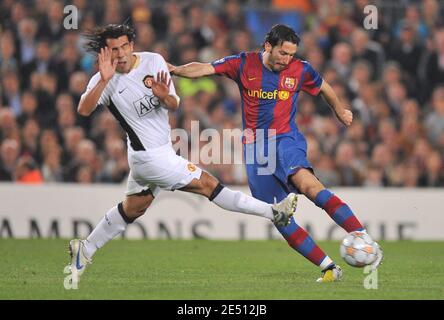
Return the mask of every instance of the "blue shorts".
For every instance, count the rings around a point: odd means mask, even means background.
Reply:
[[[276,137],[274,151],[270,143],[266,144],[258,142],[254,143],[246,144],[244,148],[247,174],[249,186],[253,197],[268,203],[278,202],[285,198],[290,192],[299,192],[289,180],[290,176],[302,168],[307,168],[313,172],[312,166],[307,159],[307,145],[305,137],[300,132],[294,132],[290,135]],[[254,160],[250,157],[254,154]]]

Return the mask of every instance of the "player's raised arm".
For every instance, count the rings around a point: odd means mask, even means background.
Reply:
[[[111,51],[106,47],[100,49],[100,53],[98,55],[98,60],[100,75],[100,79],[97,83],[91,90],[87,91],[80,101],[77,109],[78,113],[84,116],[88,116],[94,111],[101,96],[103,91],[108,83],[115,73],[117,65],[117,58],[112,63],[111,56]]]
[[[166,109],[173,111],[177,110],[179,106],[179,98],[174,94],[170,94],[171,77],[168,80],[168,73],[163,71],[158,72],[156,80],[153,79],[152,84],[152,90],[154,95],[159,98],[164,105]]]
[[[203,76],[207,76],[215,74],[215,68],[209,63],[192,62],[187,64],[179,66],[174,66],[168,63],[168,69],[172,75],[180,76],[187,78],[198,78]]]
[[[352,122],[353,118],[353,114],[350,110],[346,109],[339,99],[331,86],[324,80],[323,81],[320,89],[320,93],[334,112],[339,121],[346,126],[350,126]]]

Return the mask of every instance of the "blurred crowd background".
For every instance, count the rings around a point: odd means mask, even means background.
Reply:
[[[83,33],[97,26],[128,21],[136,30],[135,51],[157,51],[171,64],[182,64],[194,61],[210,62],[225,56],[251,50],[259,50],[266,31],[275,23],[287,23],[296,29],[302,40],[297,56],[309,61],[333,87],[343,103],[351,107],[355,116],[352,126],[346,129],[338,122],[322,98],[299,94],[297,124],[306,135],[309,148],[308,155],[318,177],[328,186],[357,186],[436,187],[444,185],[444,3],[436,0],[410,1],[341,1],[337,0],[193,1],[106,0],[102,1],[1,0],[0,9],[0,181],[14,181],[18,183],[76,182],[81,183],[124,183],[129,170],[126,155],[125,134],[106,108],[96,110],[91,117],[85,118],[76,113],[77,104],[91,76],[97,71],[94,56],[85,52]],[[194,80],[174,78],[176,89],[181,97],[181,106],[178,112],[170,113],[171,127],[190,131],[191,121],[198,120],[200,129],[213,128],[220,129],[241,128],[241,110],[238,90],[235,83],[220,76]],[[201,165],[226,184],[246,184],[245,172],[242,165]],[[370,30],[363,29],[364,6],[374,3],[378,10],[378,29]],[[64,6],[73,4],[78,10],[78,30],[64,29]]]

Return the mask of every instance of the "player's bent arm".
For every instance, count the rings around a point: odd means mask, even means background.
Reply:
[[[341,109],[343,107],[342,106],[336,94],[330,85],[324,80],[323,80],[320,91],[320,93],[325,100],[335,113],[337,113],[336,111]]]
[[[326,101],[332,109],[340,122],[347,126],[350,126],[353,120],[353,113],[349,110],[345,108],[330,85],[324,80],[323,81],[321,87],[320,92],[322,96]]]
[[[215,74],[215,70],[213,66],[209,63],[192,62],[187,64],[175,67],[170,65],[170,70],[171,74],[187,78],[197,78],[205,76],[207,76]]]
[[[339,99],[331,86],[324,80],[323,80],[320,91],[320,93],[325,100],[335,113],[336,115],[341,114],[345,111],[345,109],[339,100]]]
[[[104,80],[100,79],[98,83],[88,92],[82,97],[79,103],[77,110],[78,113],[83,116],[88,116],[93,112],[96,107],[101,95],[107,84]]]

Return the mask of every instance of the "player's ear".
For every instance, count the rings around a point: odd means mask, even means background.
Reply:
[[[264,47],[265,51],[270,52],[271,52],[272,48],[272,46],[269,42],[265,42],[264,45]]]
[[[130,50],[133,51],[134,49],[134,41],[130,41],[129,43],[130,47]]]

